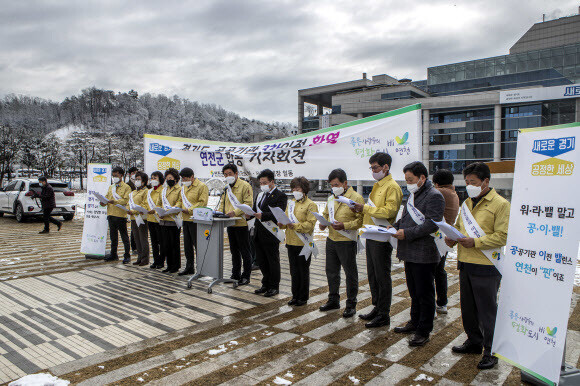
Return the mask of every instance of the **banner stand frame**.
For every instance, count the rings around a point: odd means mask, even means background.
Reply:
[[[569,364],[566,364],[565,360],[566,348],[566,342],[564,346],[564,350],[563,355],[560,375],[559,386],[567,386],[580,385],[580,370]],[[540,386],[552,386],[552,383],[547,383],[541,380],[529,373],[521,370],[521,381],[529,383],[533,385]]]

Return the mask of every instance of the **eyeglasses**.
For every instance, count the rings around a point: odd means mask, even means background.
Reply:
[[[379,165],[375,165],[377,166],[373,166],[369,167],[370,170],[374,171],[378,171],[383,167]]]

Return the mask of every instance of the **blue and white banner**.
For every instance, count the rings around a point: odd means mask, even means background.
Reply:
[[[111,173],[112,169],[110,164],[94,164],[92,163],[87,165],[87,194],[85,206],[85,216],[83,228],[83,233],[81,245],[81,253],[90,255],[105,256],[108,226],[107,217],[107,207],[102,207],[93,192],[97,192],[103,196],[107,194],[108,189],[111,184]]]
[[[502,268],[502,278],[492,351],[498,357],[549,384],[558,384],[560,376],[560,370],[566,339],[568,322],[580,237],[580,227],[577,192],[580,160],[580,151],[574,147],[580,131],[580,123],[533,129],[523,129],[518,136],[514,179],[506,253]]]
[[[145,171],[149,174],[157,170],[164,171],[171,167],[179,169],[186,167],[192,168],[198,178],[222,177],[222,167],[228,163],[237,164],[241,177],[256,176],[265,168],[272,169],[278,179],[291,179],[297,176],[304,176],[311,179],[326,179],[332,170],[338,167],[345,169],[349,180],[372,180],[368,162],[369,157],[379,151],[390,153],[393,159],[391,171],[395,180],[404,180],[403,167],[410,162],[422,159],[421,104],[416,104],[389,112],[291,137],[258,143],[248,144],[230,143],[144,134]]]

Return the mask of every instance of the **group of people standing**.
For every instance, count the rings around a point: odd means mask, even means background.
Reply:
[[[396,257],[403,262],[407,286],[411,300],[410,319],[405,325],[394,328],[394,333],[411,334],[409,346],[424,346],[429,340],[436,313],[447,313],[447,279],[445,264],[448,250],[436,243],[434,236],[439,227],[434,222],[445,221],[467,236],[456,241],[445,238],[445,244],[450,248],[458,244],[458,266],[460,274],[460,303],[464,329],[468,338],[461,346],[452,347],[455,353],[483,353],[478,369],[493,368],[498,360],[490,355],[497,305],[497,297],[501,276],[485,252],[505,246],[509,216],[509,203],[488,185],[491,177],[489,167],[483,163],[469,164],[463,172],[469,196],[462,205],[462,213],[459,217],[459,199],[453,186],[453,174],[446,170],[438,170],[430,182],[427,168],[419,161],[406,165],[403,170],[409,196],[401,211],[404,193],[389,171],[393,160],[389,154],[379,152],[369,158],[370,173],[376,181],[367,201],[349,185],[345,170],[333,169],[327,178],[332,190],[322,214],[326,222],[319,224],[321,230],[329,230],[325,245],[325,268],[329,289],[327,302],[320,307],[321,312],[340,309],[341,268],[346,276],[346,306],[342,314],[346,318],[356,315],[359,280],[356,258],[361,246],[359,234],[364,225],[377,225],[395,229],[390,232],[397,243],[367,239],[365,249],[368,276],[373,308],[369,313],[359,315],[368,329],[389,325],[392,296],[391,272],[393,245],[396,245]],[[318,206],[308,197],[310,182],[304,177],[293,178],[290,183],[291,194],[290,198],[276,186],[274,173],[267,168],[258,175],[260,192],[254,201],[251,184],[239,178],[237,165],[227,163],[222,170],[227,186],[220,198],[218,211],[237,220],[227,229],[232,261],[232,277],[242,286],[250,283],[252,267],[252,248],[262,274],[261,286],[253,292],[268,297],[279,294],[280,278],[280,243],[285,242],[289,259],[292,297],[288,304],[294,306],[305,306],[309,297],[309,272],[312,256],[318,254],[312,235],[317,222]],[[139,256],[134,264],[149,265],[149,235],[154,261],[150,268],[167,268],[163,272],[176,273],[181,265],[179,216],[183,221],[184,246],[187,264],[181,275],[194,274],[194,250],[196,243],[196,227],[191,218],[194,208],[208,206],[208,187],[195,177],[192,169],[157,171],[148,178],[147,174],[137,171],[133,177],[135,190],[123,181],[124,170],[116,166],[113,170],[113,182],[106,197],[111,240],[111,260],[117,260],[118,233],[126,246],[123,263],[130,263],[130,246],[127,230],[127,212],[131,217],[131,230]],[[484,237],[472,237],[464,223],[464,217],[479,224]],[[154,207],[183,209],[181,213],[159,218]],[[280,208],[292,222],[287,224],[277,221],[273,208]],[[138,219],[139,213],[134,210],[136,205],[148,209],[147,219]],[[247,215],[240,207],[240,203],[253,207],[254,216]],[[247,223],[255,217],[253,233]]]

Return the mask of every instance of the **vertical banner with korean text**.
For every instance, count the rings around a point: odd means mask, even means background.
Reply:
[[[101,256],[105,256],[108,226],[107,219],[107,208],[100,206],[98,199],[91,192],[97,192],[105,196],[111,183],[111,164],[96,164],[90,163],[87,168],[87,191],[85,208],[85,215],[81,248],[81,253],[89,255]]]
[[[379,151],[389,152],[393,159],[391,171],[395,180],[404,180],[403,167],[410,162],[422,159],[421,104],[417,104],[335,126],[325,128],[291,137],[251,144],[243,143],[232,143],[144,134],[145,171],[149,174],[157,170],[164,171],[171,167],[178,169],[188,166],[194,169],[197,178],[222,177],[222,166],[228,163],[236,164],[242,177],[257,176],[262,169],[270,168],[278,179],[289,179],[298,176],[305,176],[311,179],[326,179],[330,171],[339,167],[345,170],[349,180],[372,180],[368,162],[370,156]]]
[[[580,223],[578,219],[578,186],[580,154],[576,144],[580,130],[580,123],[562,125],[535,129],[522,129],[518,137],[512,199],[506,253],[492,351],[498,357],[547,383],[558,383],[567,330],[580,236]]]

